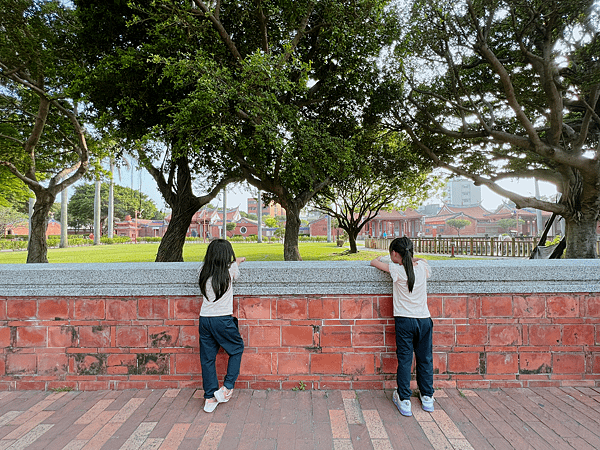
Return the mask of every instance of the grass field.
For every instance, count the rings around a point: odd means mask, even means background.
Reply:
[[[125,262],[154,262],[159,243],[150,243],[146,244],[122,244],[76,247],[64,249],[48,249],[48,259],[50,263],[102,263]],[[299,243],[301,257],[306,261],[345,261],[358,260],[369,261],[383,253],[375,251],[365,250],[355,254],[345,254],[346,248],[340,248],[334,243]],[[245,256],[248,261],[283,261],[283,245],[271,243],[232,243],[236,256]],[[189,262],[202,261],[208,244],[196,243],[186,243],[184,247],[184,261]],[[26,251],[2,251],[0,255],[0,263],[9,264],[21,264],[26,262],[27,255]],[[451,259],[444,257],[433,257],[428,254],[427,259]]]

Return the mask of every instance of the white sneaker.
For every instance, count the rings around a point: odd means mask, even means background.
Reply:
[[[434,400],[432,397],[420,395],[420,399],[422,404],[422,409],[427,412],[433,412],[434,410]]]
[[[219,390],[215,391],[214,395],[217,401],[220,403],[228,402],[231,398],[233,393],[233,389],[229,390],[224,386],[222,386]]]
[[[394,404],[395,404],[399,411],[403,416],[412,416],[411,403],[411,401],[407,399],[408,400],[400,400],[397,390],[395,390],[392,399]]]
[[[208,413],[212,413],[215,410],[219,403],[215,397],[214,397],[210,399],[205,399],[204,410],[204,411]]]

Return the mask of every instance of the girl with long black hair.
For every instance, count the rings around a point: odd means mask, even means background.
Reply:
[[[389,247],[390,263],[385,263],[380,256],[371,261],[371,265],[383,271],[390,273],[393,281],[393,305],[394,313],[398,364],[397,373],[397,382],[398,386],[393,395],[393,401],[402,415],[412,416],[411,403],[410,399],[412,392],[410,388],[411,374],[411,368],[414,352],[416,363],[416,379],[420,394],[421,403],[424,410],[430,412],[434,411],[433,398],[433,375],[432,334],[433,324],[427,304],[427,280],[430,276],[429,264],[423,259],[414,258],[412,241],[406,237],[393,239]]]
[[[245,261],[244,257],[236,259],[232,246],[226,239],[216,239],[209,244],[199,276],[199,286],[203,296],[203,300],[200,313],[199,326],[200,357],[205,401],[204,411],[213,412],[219,403],[227,402],[232,398],[234,386],[240,371],[241,360],[244,348],[244,343],[238,328],[237,319],[233,317],[233,300],[232,283],[239,275],[239,264]],[[221,346],[229,356],[227,371],[222,388],[219,387],[215,364],[217,353]]]

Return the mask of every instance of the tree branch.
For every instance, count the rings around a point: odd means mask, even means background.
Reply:
[[[564,205],[546,202],[530,197],[525,197],[505,189],[501,187],[491,180],[469,172],[461,168],[453,166],[440,160],[438,156],[427,146],[420,141],[410,127],[403,128],[411,137],[414,143],[426,153],[434,162],[437,166],[445,168],[459,175],[472,179],[476,185],[484,185],[494,192],[513,201],[519,209],[526,207],[532,207],[538,209],[556,213],[562,215],[568,213],[568,208]]]
[[[220,21],[217,16],[213,15],[203,1],[199,0],[192,0],[204,14],[212,23],[225,45],[237,62],[241,63],[243,59],[236,46],[225,29],[223,25]]]
[[[309,4],[307,13],[302,20],[290,45],[290,48],[286,52],[283,57],[284,61],[288,61],[294,51],[299,43],[304,33],[310,17],[312,13],[314,6],[314,1]]]
[[[263,50],[266,54],[270,54],[269,41],[268,36],[267,23],[267,19],[263,11],[262,4],[262,0],[256,0],[258,8],[257,15],[258,13],[258,18],[260,27]]]

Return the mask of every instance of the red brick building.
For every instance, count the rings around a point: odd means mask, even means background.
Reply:
[[[163,237],[166,231],[168,224],[166,220],[159,220],[137,219],[133,218],[128,214],[123,222],[115,222],[114,227],[114,232],[116,236],[124,236],[129,237],[134,240],[139,237]]]
[[[327,215],[324,215],[319,218],[310,222],[309,225],[309,232],[310,236],[327,236]],[[340,228],[332,228],[331,232],[333,237],[340,235],[346,231]]]
[[[214,238],[220,236],[223,223],[223,213],[222,209],[213,209],[204,207],[194,214],[187,234],[188,237],[205,237]],[[227,223],[238,222],[242,218],[239,211],[239,207],[227,210]],[[170,214],[166,219],[170,221]],[[228,235],[233,235],[233,233],[229,231]]]
[[[5,231],[5,235],[14,235],[27,236],[29,233],[29,225],[27,221],[14,225],[7,226]],[[52,218],[48,221],[48,225],[46,231],[46,237],[51,236],[60,236],[61,232],[61,224]]]
[[[519,235],[536,236],[538,231],[537,224],[537,214],[535,209],[528,208],[522,209],[511,208],[504,204],[495,212],[491,212],[479,205],[466,207],[449,205],[445,204],[436,215],[424,217],[424,236],[434,237],[439,236],[458,236],[458,230],[447,223],[450,219],[466,219],[472,223],[460,230],[460,236],[495,236],[505,233]],[[508,230],[499,225],[497,221],[508,218],[516,219],[516,224]],[[550,235],[560,234],[560,226],[556,221]],[[544,224],[551,217],[551,213],[543,211],[542,216]]]
[[[384,232],[386,238],[390,238],[406,236],[411,237],[417,237],[422,231],[422,221],[423,215],[412,209],[409,208],[404,211],[393,210],[391,211],[381,211],[363,227],[361,236],[366,237],[380,238],[384,236]]]

